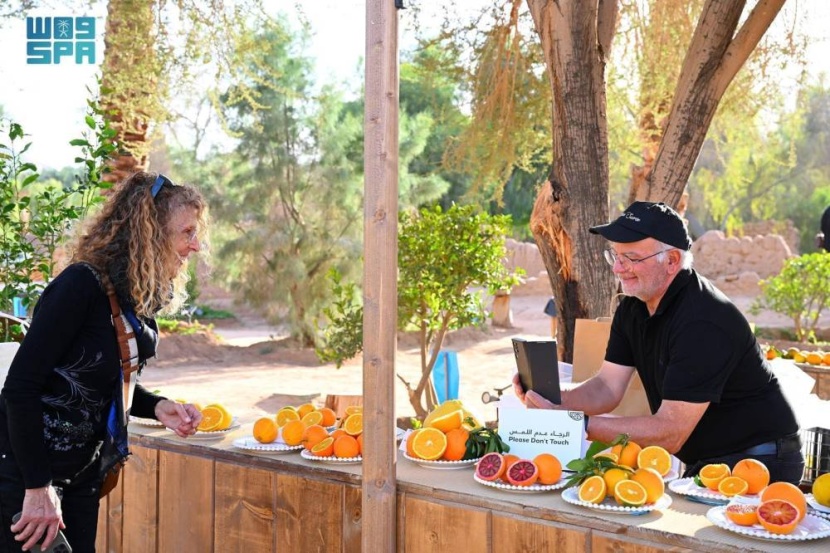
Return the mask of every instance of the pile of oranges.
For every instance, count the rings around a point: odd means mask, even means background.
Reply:
[[[736,524],[744,526],[759,524],[769,532],[775,534],[788,534],[793,532],[807,512],[807,502],[804,493],[796,486],[787,482],[770,482],[769,471],[763,463],[754,459],[740,460],[731,470],[727,464],[712,464],[702,467],[698,475],[701,484],[710,490],[718,492],[728,497],[760,494],[760,501],[759,505],[739,504],[729,505],[726,509],[726,516]]]
[[[613,498],[616,503],[623,506],[635,507],[654,504],[665,494],[664,477],[671,471],[671,455],[661,446],[649,446],[644,448],[631,440],[625,443],[616,445],[610,449],[595,456],[608,458],[615,463],[598,474],[586,478],[579,487],[578,494],[581,501],[596,504],[602,503],[608,497]]]
[[[279,438],[288,446],[302,446],[315,456],[326,457],[352,458],[361,455],[362,449],[363,415],[361,406],[351,406],[347,408],[345,416],[340,422],[339,426],[335,428],[337,421],[334,411],[329,408],[317,408],[310,403],[295,407],[287,407],[280,409],[274,417],[263,417],[254,422],[253,435],[258,442],[266,444],[274,442]]]
[[[463,459],[467,450],[467,442],[470,436],[470,427],[465,421],[468,417],[461,403],[456,400],[450,400],[439,406],[425,418],[423,428],[417,429],[408,436],[406,444],[406,454],[413,458],[432,461],[458,461]]]

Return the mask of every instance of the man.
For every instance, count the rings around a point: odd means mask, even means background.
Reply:
[[[555,406],[531,390],[524,393],[516,376],[513,383],[517,394],[528,407],[584,410],[589,440],[611,441],[619,433],[628,433],[637,444],[662,446],[686,464],[686,476],[692,476],[708,463],[726,463],[731,467],[741,459],[751,457],[762,461],[770,470],[771,481],[783,480],[798,484],[804,471],[797,421],[765,359],[745,317],[725,296],[692,268],[691,241],[681,216],[663,203],[635,202],[615,221],[589,229],[611,242],[604,255],[618,278],[625,296],[615,313],[604,362],[596,375],[562,394],[562,405]],[[639,417],[594,416],[608,413],[619,404],[635,369],[643,381],[652,415]]]

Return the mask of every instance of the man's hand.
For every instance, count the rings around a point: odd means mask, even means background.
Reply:
[[[202,418],[201,412],[192,404],[183,404],[169,400],[162,400],[156,404],[155,409],[156,418],[168,428],[172,430],[179,436],[184,438],[194,434]]]
[[[532,390],[525,391],[521,383],[518,372],[514,374],[512,381],[514,393],[519,400],[528,408],[551,409],[562,409],[561,405],[554,404],[539,394]]]
[[[22,550],[27,552],[34,547],[42,537],[44,537],[41,547],[44,551],[52,544],[60,529],[65,528],[62,518],[61,504],[55,488],[50,485],[40,488],[26,489],[23,502],[21,518],[11,526],[11,531],[16,534],[15,540],[19,542],[23,541]]]

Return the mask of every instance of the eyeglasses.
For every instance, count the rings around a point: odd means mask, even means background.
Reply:
[[[152,198],[155,198],[162,187],[166,184],[171,186],[175,186],[171,180],[165,176],[160,173],[151,188],[151,194]]]
[[[637,259],[633,259],[625,254],[617,255],[613,249],[610,248],[603,251],[604,257],[608,264],[613,267],[618,259],[623,267],[629,268],[635,264],[638,264],[649,259],[670,250],[668,249],[664,249],[645,257]]]

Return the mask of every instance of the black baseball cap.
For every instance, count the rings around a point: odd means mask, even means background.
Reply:
[[[632,204],[614,221],[607,224],[591,227],[589,231],[594,234],[599,234],[611,242],[622,243],[636,242],[649,237],[682,250],[687,250],[691,248],[692,242],[683,220],[675,210],[663,203],[637,201]]]

